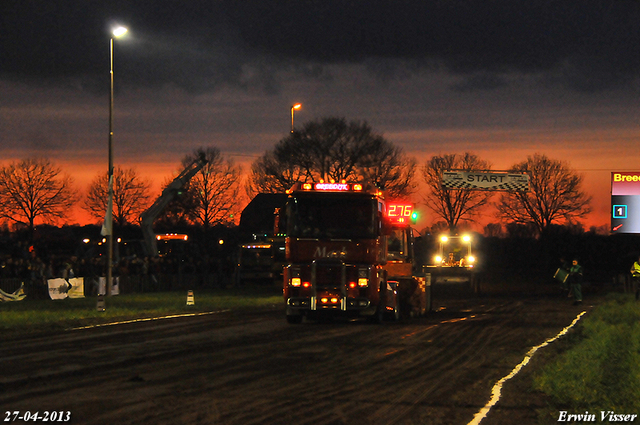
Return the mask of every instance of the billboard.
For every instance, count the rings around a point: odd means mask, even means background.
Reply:
[[[614,233],[640,233],[640,172],[612,172],[611,181],[611,231]]]

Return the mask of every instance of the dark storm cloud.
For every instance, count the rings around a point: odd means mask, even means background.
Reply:
[[[3,0],[0,4],[0,72],[3,78],[26,80],[65,80],[70,83],[91,86],[102,80],[108,57],[108,24],[117,21],[131,26],[132,40],[118,43],[118,66],[124,82],[153,85],[173,84],[191,91],[212,89],[222,83],[240,85],[256,84],[268,90],[278,90],[278,70],[301,69],[306,75],[322,75],[324,65],[361,63],[378,73],[398,75],[434,68],[469,77],[456,89],[492,88],[506,83],[505,75],[535,75],[583,90],[594,90],[628,83],[637,78],[640,68],[640,2],[633,0],[443,0],[435,1],[421,0],[357,1],[335,0],[146,1],[142,0],[100,2],[87,0],[44,1],[40,0]]]

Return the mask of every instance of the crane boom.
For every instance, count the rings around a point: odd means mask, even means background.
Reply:
[[[204,154],[202,154],[190,164],[168,185],[164,189],[161,194],[149,208],[141,214],[139,218],[144,240],[143,247],[144,245],[145,255],[154,257],[158,255],[157,241],[156,236],[153,230],[153,223],[158,216],[166,207],[178,194],[180,189],[182,188],[206,165],[207,161]]]

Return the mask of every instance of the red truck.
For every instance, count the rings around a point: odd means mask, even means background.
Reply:
[[[304,317],[312,319],[341,316],[350,317],[366,317],[376,322],[386,319],[397,320],[400,314],[396,285],[387,280],[387,272],[384,267],[387,262],[387,237],[391,231],[383,192],[369,183],[297,183],[289,191],[286,205],[276,218],[277,234],[286,229],[285,245],[286,261],[283,274],[284,286],[283,291],[286,308],[286,318],[289,323],[300,323]]]

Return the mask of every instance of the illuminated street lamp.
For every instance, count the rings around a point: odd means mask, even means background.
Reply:
[[[113,190],[113,121],[114,89],[113,52],[114,38],[119,38],[128,32],[127,28],[119,26],[112,30],[112,36],[110,39],[110,92],[109,115],[108,161],[108,195],[107,210],[105,220],[105,225],[102,232],[107,238],[108,245],[107,250],[107,272],[105,288],[105,295],[110,296],[110,285],[112,278],[113,240],[113,199],[114,195]]]
[[[294,111],[301,108],[301,104],[299,103],[295,104],[291,107],[291,133],[295,132],[294,131]]]

